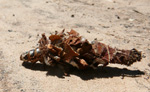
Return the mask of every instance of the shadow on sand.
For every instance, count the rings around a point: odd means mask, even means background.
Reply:
[[[139,77],[140,75],[144,75],[144,72],[143,72],[139,70],[129,70],[125,68],[121,69],[116,67],[108,67],[108,66],[104,68],[100,67],[97,67],[99,68],[94,70],[94,69],[79,70],[74,68],[71,68],[71,70],[70,75],[74,75],[78,76],[83,80],[88,80],[96,78],[110,78],[118,76],[122,76],[122,78],[127,77]],[[43,64],[37,63],[34,65],[34,68],[31,63],[23,62],[22,65],[26,68],[37,71],[47,71],[47,74],[46,75],[56,76],[60,78],[64,78],[64,74],[62,70],[62,69],[57,66],[53,67],[47,66],[46,65],[44,70]]]

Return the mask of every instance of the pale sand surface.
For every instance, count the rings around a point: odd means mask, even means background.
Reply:
[[[0,92],[150,92],[150,64],[150,44],[150,0],[0,0]],[[110,64],[105,68],[105,72],[100,68],[94,71],[79,71],[75,70],[69,77],[62,78],[61,74],[60,69],[50,67],[43,71],[42,71],[40,63],[36,65],[34,71],[27,66],[22,66],[22,62],[19,58],[21,53],[29,50],[35,48],[37,43],[41,36],[41,33],[46,33],[47,37],[48,36],[56,31],[60,31],[65,28],[67,32],[71,29],[75,30],[88,39],[92,40],[96,38],[100,41],[108,45],[122,49],[129,49],[136,48],[142,51],[145,57],[141,62],[134,63],[133,65],[128,67],[126,66],[115,64]]]

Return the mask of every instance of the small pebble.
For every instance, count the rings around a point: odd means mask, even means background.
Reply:
[[[106,8],[109,9],[110,9],[110,7]]]
[[[28,38],[30,39],[32,36],[30,34]]]
[[[142,58],[146,58],[146,56],[144,55],[142,55]]]
[[[8,32],[12,32],[12,30],[8,30]]]
[[[93,39],[96,40],[97,40],[97,38]]]
[[[116,19],[120,19],[121,18],[117,15],[114,15],[118,18]]]
[[[71,15],[72,19],[74,16],[75,15]]]
[[[104,28],[111,28],[108,26],[101,26]]]
[[[150,68],[150,63],[148,65]]]
[[[19,91],[24,92],[26,92],[22,89]]]
[[[129,21],[131,22],[135,20],[130,18]]]
[[[87,31],[87,33],[90,33],[90,31]]]

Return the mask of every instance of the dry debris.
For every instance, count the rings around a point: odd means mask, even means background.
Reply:
[[[47,38],[44,33],[43,35],[42,33],[42,37],[39,41],[39,47],[33,50],[31,50],[22,54],[21,53],[20,59],[25,62],[30,62],[34,64],[38,61],[39,61],[44,64],[49,65],[54,65],[55,63],[63,65],[70,65],[79,69],[85,69],[90,67],[94,68],[94,69],[98,67],[99,64],[102,64],[104,66],[108,65],[110,63],[114,63],[123,64],[129,66],[135,62],[141,60],[141,52],[135,49],[129,50],[122,50],[115,48],[113,48],[100,42],[99,42],[96,40],[90,42],[85,38],[79,35],[80,34],[73,30],[70,30],[72,31],[66,33],[63,31],[65,31],[64,29],[61,33],[55,32],[55,34],[50,35],[48,39]]]

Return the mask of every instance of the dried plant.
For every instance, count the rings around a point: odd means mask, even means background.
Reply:
[[[85,69],[90,67],[94,68],[94,69],[98,67],[99,64],[102,64],[104,66],[108,65],[110,63],[114,63],[123,64],[129,66],[135,62],[141,60],[141,52],[135,49],[129,50],[121,50],[117,48],[113,48],[109,46],[97,41],[98,40],[90,41],[89,41],[85,38],[79,35],[80,34],[73,30],[70,30],[72,31],[65,33],[64,31],[66,30],[63,30],[63,31],[59,33],[57,31],[56,33],[49,36],[49,38],[46,37],[45,34],[42,34],[42,38],[39,41],[39,47],[36,48],[25,53],[21,54],[20,59],[24,61],[25,62],[30,62],[34,64],[38,61],[39,61],[44,64],[52,66],[52,65],[59,64],[63,65],[65,67],[66,65],[70,65],[79,69]],[[67,74],[66,71],[65,74]]]

